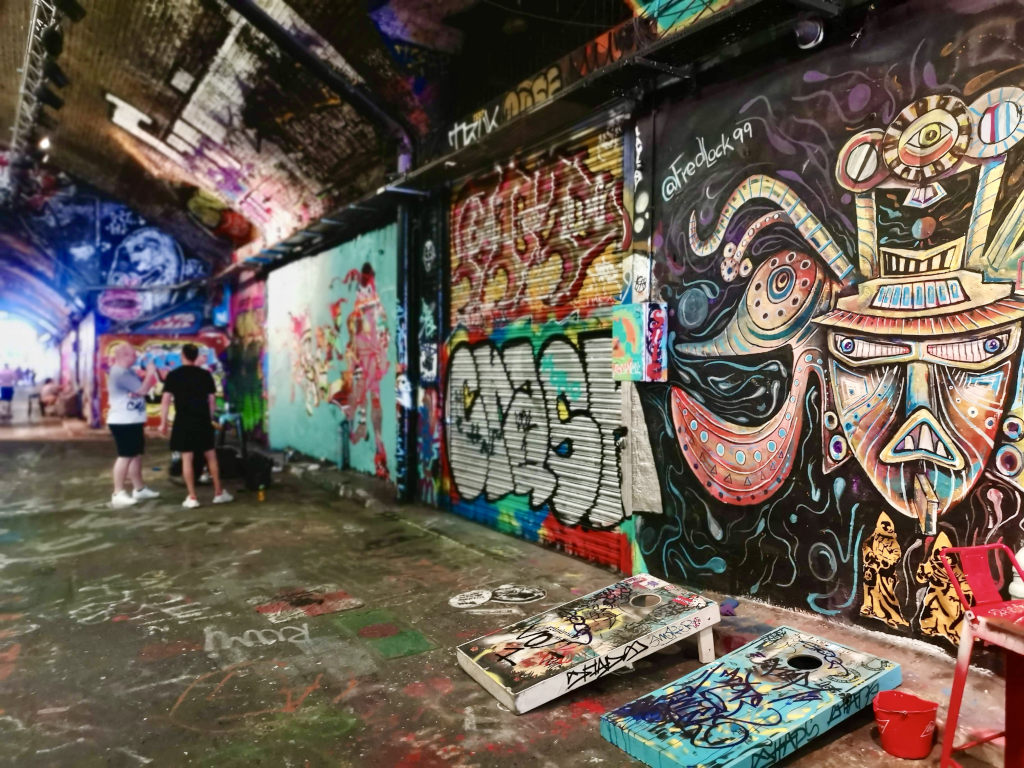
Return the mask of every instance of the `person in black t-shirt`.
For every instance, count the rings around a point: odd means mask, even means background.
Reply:
[[[222,488],[214,441],[214,431],[212,417],[215,406],[216,387],[212,375],[196,363],[199,352],[194,344],[185,344],[182,349],[183,364],[169,373],[164,382],[160,430],[163,435],[167,435],[169,409],[172,401],[175,407],[175,416],[170,442],[170,450],[180,452],[182,457],[182,473],[189,493],[182,506],[188,509],[200,506],[195,491],[194,466],[194,453],[203,453],[214,485],[214,504],[230,502],[234,497]]]

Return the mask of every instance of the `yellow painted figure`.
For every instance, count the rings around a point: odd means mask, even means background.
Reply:
[[[928,587],[919,619],[922,634],[945,638],[955,645],[959,644],[960,633],[964,612],[956,591],[947,574],[939,557],[940,551],[952,545],[945,532],[940,532],[935,539],[929,556],[918,568],[916,574],[917,580]],[[969,601],[972,597],[972,593],[962,578],[960,567],[956,564],[954,570]]]
[[[900,604],[896,596],[896,567],[900,559],[902,552],[895,534],[893,522],[886,512],[881,512],[877,520],[875,530],[862,547],[863,577],[863,600],[860,611],[861,615],[879,619],[894,628],[909,626],[908,622],[903,618]]]

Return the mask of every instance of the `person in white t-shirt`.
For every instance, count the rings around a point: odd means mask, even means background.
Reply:
[[[159,493],[146,487],[142,479],[141,458],[144,451],[144,430],[146,419],[146,409],[145,396],[157,382],[158,378],[155,366],[152,361],[147,365],[145,377],[141,379],[131,369],[137,359],[134,348],[125,341],[115,345],[110,354],[111,367],[108,376],[108,399],[109,405],[107,424],[114,438],[118,456],[113,467],[114,492],[111,498],[111,507],[118,508],[132,506],[139,501],[158,497]],[[133,491],[130,495],[125,489],[126,480],[131,480]]]

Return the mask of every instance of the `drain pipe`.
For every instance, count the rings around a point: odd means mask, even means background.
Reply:
[[[411,170],[414,160],[414,144],[411,132],[401,119],[384,107],[369,89],[348,80],[320,58],[269,15],[253,0],[223,0],[282,50],[294,59],[311,74],[352,105],[358,112],[396,138],[400,146],[397,167],[398,173],[403,174]]]

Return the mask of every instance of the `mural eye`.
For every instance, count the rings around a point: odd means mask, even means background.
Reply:
[[[836,350],[847,359],[854,360],[869,360],[899,357],[911,353],[909,345],[874,341],[840,335],[836,335],[833,342]]]
[[[919,151],[927,151],[936,145],[952,133],[952,129],[948,126],[940,122],[933,122],[923,127],[907,139],[906,144],[909,148]]]
[[[983,363],[999,355],[1009,347],[1009,334],[1004,333],[987,337],[965,341],[928,345],[929,354],[945,362],[958,363]]]

